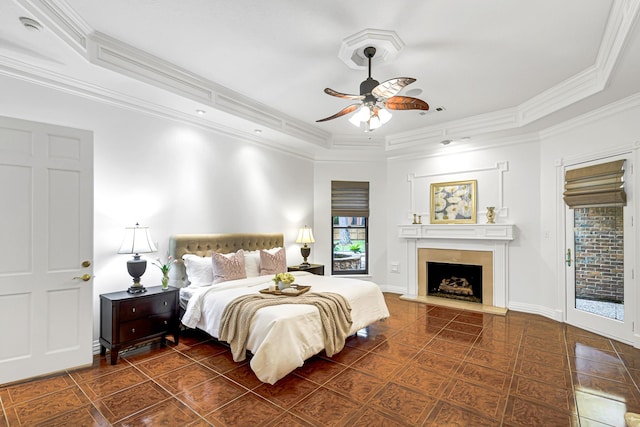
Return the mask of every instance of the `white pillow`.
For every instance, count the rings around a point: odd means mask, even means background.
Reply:
[[[212,257],[203,257],[191,254],[186,254],[182,256],[184,262],[187,275],[187,279],[189,282],[189,286],[197,287],[208,286],[213,283],[213,274]]]
[[[246,277],[256,277],[260,275],[260,250],[255,250],[257,251],[244,252]]]

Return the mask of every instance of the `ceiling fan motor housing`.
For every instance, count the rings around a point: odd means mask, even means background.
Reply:
[[[370,77],[360,83],[360,95],[365,96],[363,103],[367,104],[368,103],[375,103],[377,100],[371,93],[373,89],[379,85],[378,81]]]

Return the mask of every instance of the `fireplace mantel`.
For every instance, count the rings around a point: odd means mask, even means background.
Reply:
[[[399,237],[407,239],[460,239],[483,240],[513,240],[513,224],[414,224],[409,225],[399,225]]]
[[[489,306],[502,309],[506,309],[508,298],[508,243],[514,239],[514,224],[411,224],[398,226],[398,234],[400,238],[405,240],[407,251],[407,265],[408,293],[403,298],[420,300],[418,293],[418,249],[423,248],[483,251],[490,251],[493,255],[493,301],[487,302]]]

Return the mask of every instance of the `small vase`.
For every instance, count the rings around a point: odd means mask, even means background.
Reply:
[[[496,216],[495,207],[487,207],[486,217],[487,219],[487,224],[495,224],[495,220]]]
[[[279,281],[277,286],[278,290],[282,290],[287,286],[281,281]]]
[[[167,290],[169,286],[169,279],[168,275],[163,275],[162,280],[161,279],[162,290]]]

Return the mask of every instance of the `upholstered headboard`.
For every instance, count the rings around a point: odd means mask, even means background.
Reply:
[[[176,261],[174,268],[171,275],[171,286],[184,287],[187,281],[185,268],[181,257],[186,254],[192,254],[204,257],[211,256],[212,252],[223,253],[228,253],[235,252],[240,249],[248,251],[252,251],[277,247],[284,247],[284,237],[282,233],[233,233],[229,234],[183,234],[171,236],[169,244],[169,253]]]

